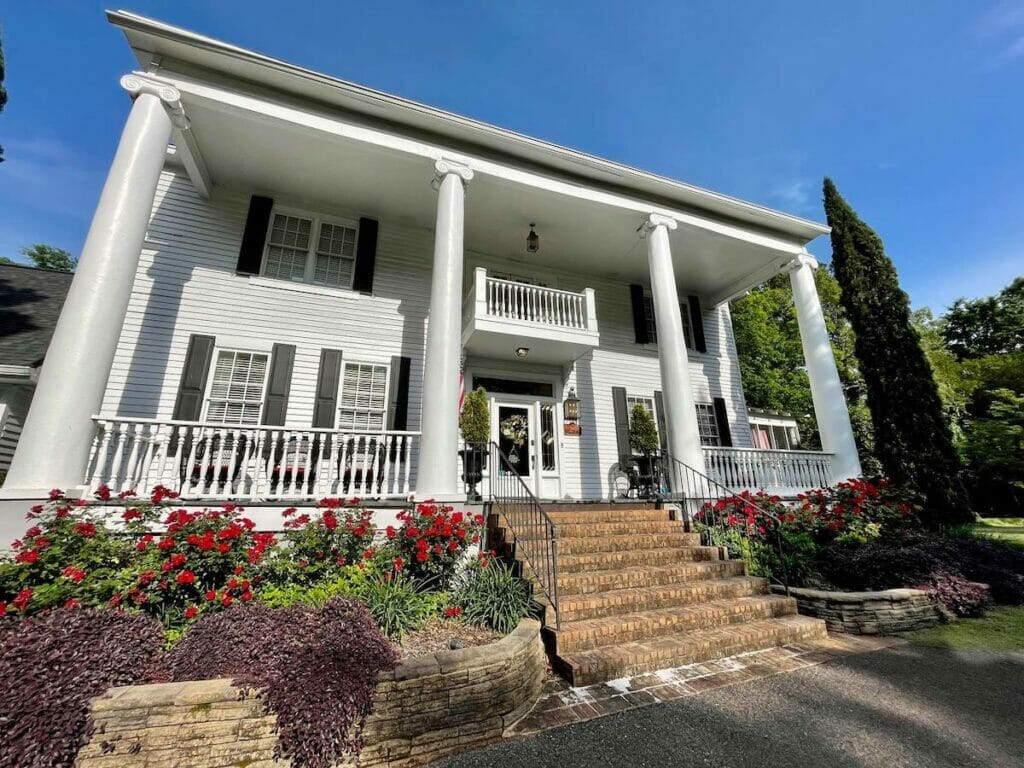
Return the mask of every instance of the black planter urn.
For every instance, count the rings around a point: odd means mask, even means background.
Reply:
[[[482,480],[487,458],[487,446],[485,442],[480,444],[469,444],[459,452],[463,461],[463,473],[462,478],[466,485],[468,498],[472,500],[480,500],[481,496],[476,489],[477,484]]]

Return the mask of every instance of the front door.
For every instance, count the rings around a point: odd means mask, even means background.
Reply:
[[[529,401],[507,401],[496,398],[492,403],[492,438],[507,458],[509,464],[520,476],[531,491],[540,498],[556,498],[560,495],[559,482],[555,402]]]

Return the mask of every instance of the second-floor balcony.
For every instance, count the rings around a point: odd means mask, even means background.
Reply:
[[[599,343],[594,291],[590,287],[581,292],[573,292],[492,277],[484,268],[476,268],[472,284],[463,306],[463,345],[468,353],[494,358],[527,359],[531,362],[546,363],[565,363],[576,359]]]

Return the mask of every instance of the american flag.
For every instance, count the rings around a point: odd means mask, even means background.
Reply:
[[[464,377],[463,373],[459,373],[459,385],[458,406],[460,413],[463,407],[465,396],[465,384]]]

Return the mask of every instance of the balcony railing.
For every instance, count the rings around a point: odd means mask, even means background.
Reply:
[[[833,454],[825,452],[713,447],[704,447],[703,451],[707,473],[713,480],[735,491],[761,489],[783,495],[789,495],[834,483],[832,464]]]
[[[292,500],[324,497],[407,498],[411,492],[411,466],[420,433],[407,431],[353,432],[325,429],[292,429],[277,427],[245,427],[217,424],[125,418],[94,417],[97,427],[85,483],[93,490],[105,484],[116,494],[129,489],[146,496],[159,484],[179,492],[183,497],[252,500]]]
[[[488,276],[484,268],[476,268],[473,289],[466,300],[465,313],[468,319],[475,312],[477,317],[485,317],[497,320],[526,322],[566,329],[596,331],[596,313],[593,289],[588,289],[578,293],[518,282]]]

